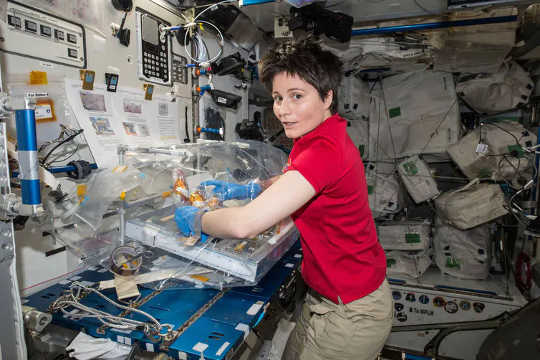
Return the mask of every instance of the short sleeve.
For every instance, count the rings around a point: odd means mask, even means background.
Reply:
[[[310,139],[309,143],[303,144],[302,149],[291,159],[290,164],[285,171],[295,170],[299,171],[302,175],[313,187],[318,194],[328,186],[336,182],[340,175],[339,163],[341,162],[341,156],[337,150],[336,145],[327,139],[321,137]]]

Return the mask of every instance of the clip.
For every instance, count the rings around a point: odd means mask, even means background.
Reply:
[[[82,88],[85,90],[93,90],[93,86],[95,77],[95,72],[91,70],[80,70],[80,76],[82,83]]]
[[[110,73],[105,73],[105,80],[107,87],[107,91],[114,92],[116,92],[118,83],[119,76],[118,74]]]
[[[150,84],[144,84],[143,87],[144,87],[145,95],[145,100],[149,100],[150,101],[152,100],[153,90],[154,86]]]

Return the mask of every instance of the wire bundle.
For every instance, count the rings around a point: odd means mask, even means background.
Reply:
[[[162,324],[155,318],[149,314],[143,311],[130,306],[122,305],[112,300],[96,289],[75,281],[70,286],[68,293],[58,298],[51,304],[50,309],[52,312],[59,311],[74,318],[80,319],[85,318],[96,318],[104,325],[111,328],[126,330],[143,330],[146,335],[165,337],[173,330],[171,325],[167,324]],[[93,292],[109,303],[120,309],[137,313],[149,319],[150,323],[117,316],[108,313],[82,304],[79,300],[84,296],[83,292],[87,294]],[[73,310],[68,311],[69,307],[80,311],[73,314]],[[161,332],[165,328],[167,332]]]
[[[198,19],[202,16],[201,15],[211,9],[215,9],[222,4],[237,1],[235,0],[225,0],[208,6],[201,12],[191,19],[182,14],[182,16],[186,22],[186,23],[180,26],[175,26],[161,29],[164,31],[176,31],[185,29],[184,36],[184,48],[189,59],[197,65],[204,67],[208,67],[213,62],[220,58],[223,52],[224,43],[224,39],[223,35],[218,27],[210,22]],[[209,55],[208,48],[204,40],[197,31],[197,27],[203,29],[205,25],[209,26],[215,30],[217,35],[217,41],[219,45],[218,53],[213,57],[209,59]],[[191,53],[193,52],[188,47],[188,35],[194,38],[196,42],[193,42],[196,54]]]
[[[54,163],[65,161],[72,157],[79,149],[79,144],[77,144],[76,148],[68,153],[69,154],[62,153],[55,156],[51,160],[47,162],[49,158],[59,147],[70,142],[73,142],[73,140],[76,136],[80,135],[83,131],[82,129],[76,129],[78,130],[68,128],[61,124],[61,130],[60,135],[55,140],[42,144],[38,150],[38,154],[42,152],[49,146],[55,144],[40,161],[40,164],[46,168]]]

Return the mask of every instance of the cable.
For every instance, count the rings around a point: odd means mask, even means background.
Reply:
[[[414,0],[415,5],[425,12],[432,15],[439,15],[439,14],[426,8],[417,1],[419,0]]]
[[[143,311],[133,307],[119,304],[102,294],[99,290],[85,286],[81,283],[75,281],[71,284],[69,293],[58,298],[51,306],[52,311],[60,310],[65,314],[77,318],[96,318],[104,325],[112,328],[130,330],[134,330],[143,328],[146,334],[155,334],[159,336],[167,336],[161,333],[161,329],[167,328],[169,333],[172,329],[168,324],[163,325],[155,318],[151,315]],[[151,323],[116,316],[80,303],[81,292],[83,290],[95,293],[109,303],[121,309],[128,311],[137,313],[149,319]],[[75,314],[66,310],[69,306],[82,311]]]
[[[386,120],[387,118],[388,127],[390,138],[392,144],[392,148],[394,157],[394,162],[396,162],[397,155],[396,150],[394,139],[393,137],[389,113],[388,115],[388,110],[385,96],[385,92],[383,86],[381,75],[379,74],[379,81],[381,89],[383,102],[384,106],[385,114]]]
[[[225,0],[208,6],[202,11],[194,17],[192,21],[185,24],[183,26],[186,30],[184,36],[184,48],[187,55],[190,59],[197,64],[201,64],[205,63],[209,64],[215,61],[220,58],[223,52],[224,42],[224,38],[221,32],[218,27],[211,23],[203,20],[198,19],[208,10],[217,8],[220,5],[226,3],[234,2],[237,0]],[[194,58],[192,52],[188,50],[188,43],[187,41],[188,37],[188,33],[190,33],[192,28],[196,28],[198,24],[200,26],[201,24],[205,24],[215,29],[217,33],[218,38],[219,50],[217,55],[212,58],[207,60],[203,59],[199,52],[201,52],[202,48],[199,44],[196,45],[197,49],[197,54]],[[192,35],[197,38],[197,41],[202,43],[203,47],[207,49],[207,47],[203,39],[198,37],[197,34]],[[207,51],[208,57],[209,55]]]
[[[68,154],[63,157],[65,158],[58,159],[61,155],[58,156],[54,158],[46,164],[46,167],[48,167],[55,163],[63,162],[69,159],[75,155],[78,151],[81,145],[77,144],[76,148]]]
[[[500,126],[495,124],[495,123],[483,121],[482,123],[486,125],[490,125],[495,127],[501,130],[502,131],[507,133],[512,136],[515,140],[517,145],[521,147],[519,140],[514,134]]]
[[[436,128],[430,136],[430,137],[427,142],[419,153],[423,153],[430,143],[433,138],[437,133],[442,124],[445,122],[447,117],[454,106],[455,105],[457,104],[457,96],[456,98],[452,103],[446,112],[442,119],[439,123]]]
[[[157,285],[156,290],[162,290],[167,282],[174,278],[178,278],[179,275],[185,276],[185,274],[190,265],[198,259],[204,249],[209,246],[212,241],[209,240],[211,239],[207,239],[206,243],[202,246],[196,255],[189,261],[187,265],[185,265],[183,269],[176,272],[172,274],[168,277],[160,282],[158,286]]]
[[[46,161],[53,152],[60,146],[70,141],[80,134],[84,131],[83,129],[79,129],[73,134],[69,136],[65,139],[61,141],[50,150],[41,161],[41,164],[44,165],[46,164]]]
[[[205,61],[201,61],[200,57],[194,58],[192,57],[190,52],[187,47],[187,38],[189,31],[185,31],[184,42],[184,48],[187,55],[192,61],[198,64],[207,63],[209,64],[215,61],[222,55],[223,51],[224,42],[224,38],[220,30],[213,24],[209,22],[201,20],[195,21],[194,21],[185,25],[185,27],[190,27],[188,28],[194,27],[201,24],[206,24],[214,28],[216,31],[219,39],[218,43],[220,47],[217,55],[210,59]],[[203,41],[205,40],[200,40]]]
[[[188,106],[185,106],[185,134],[184,143],[189,143],[191,142],[189,134],[188,119]]]
[[[376,149],[375,148],[376,154],[373,156],[377,156],[379,152],[379,141],[380,137],[381,121],[382,116],[381,113],[381,104],[379,99],[376,104],[378,108],[377,130]],[[392,159],[392,156],[387,153],[386,152],[384,148],[381,149],[381,150],[387,158]],[[391,163],[395,164],[395,160],[393,160],[389,163]],[[381,91],[382,89],[382,84],[381,86]],[[376,83],[379,82],[378,80]]]

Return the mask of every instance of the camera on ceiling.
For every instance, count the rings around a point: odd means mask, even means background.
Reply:
[[[291,7],[290,11],[291,17],[289,21],[289,29],[292,31],[302,29],[317,35],[323,34],[330,38],[340,42],[348,42],[351,37],[353,21],[353,17],[343,13],[330,11],[324,8],[321,3],[315,3],[301,8]]]

